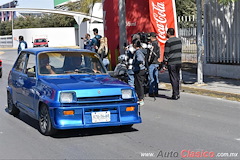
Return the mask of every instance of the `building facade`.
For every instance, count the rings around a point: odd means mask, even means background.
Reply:
[[[14,18],[16,17],[16,12],[7,11],[5,12],[0,12],[0,22],[6,21],[10,21]],[[0,5],[0,8],[15,8],[17,4],[17,1],[13,0],[8,0],[10,1],[4,4]]]

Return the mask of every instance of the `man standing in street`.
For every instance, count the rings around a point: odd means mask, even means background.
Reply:
[[[96,52],[97,53],[100,46],[100,39],[103,37],[100,35],[98,35],[98,30],[99,29],[95,28],[94,27],[93,32],[95,36],[92,40],[92,44],[91,42],[92,47],[92,51]],[[102,59],[101,55],[100,56]]]
[[[150,97],[154,97],[158,96],[158,82],[159,84],[158,71],[159,63],[158,59],[160,56],[160,48],[158,44],[158,42],[156,38],[156,33],[152,32],[150,34],[150,38],[152,45],[151,49],[150,47],[150,52],[148,58],[147,56],[148,60],[149,70],[148,68],[149,74],[149,95]]]
[[[27,45],[28,44],[24,41],[24,37],[23,36],[19,36],[19,41],[18,50],[18,54],[24,49],[28,48]]]
[[[169,28],[167,31],[167,35],[166,35],[168,39],[165,44],[164,58],[165,64],[167,64],[170,80],[172,86],[172,90],[173,90],[171,99],[176,100],[180,98],[179,88],[180,82],[180,72],[181,66],[182,60],[181,62],[182,48],[182,43],[180,38],[175,37],[175,31],[173,28]]]

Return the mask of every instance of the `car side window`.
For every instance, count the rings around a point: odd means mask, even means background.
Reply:
[[[25,63],[27,55],[26,53],[22,52],[18,58],[17,62],[15,66],[15,70],[19,71],[20,72],[24,71]]]
[[[36,56],[32,54],[28,54],[27,68],[26,73],[27,74],[32,77],[34,77],[36,73],[36,67],[35,69],[36,63],[35,58]]]

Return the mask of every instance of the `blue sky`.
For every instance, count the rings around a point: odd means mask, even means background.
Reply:
[[[54,0],[18,0],[18,4],[17,8],[34,8],[49,9],[54,9]],[[13,0],[0,0],[0,5],[5,4],[12,1]]]

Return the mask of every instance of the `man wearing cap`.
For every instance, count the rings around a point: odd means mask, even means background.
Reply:
[[[159,63],[158,59],[160,56],[160,48],[157,40],[156,37],[157,36],[156,33],[152,32],[150,34],[150,38],[152,46],[150,49],[150,52],[148,57],[148,61],[149,69],[148,67],[149,73],[149,96],[152,97],[158,96],[158,85],[159,81],[158,74],[158,69],[160,62]]]

